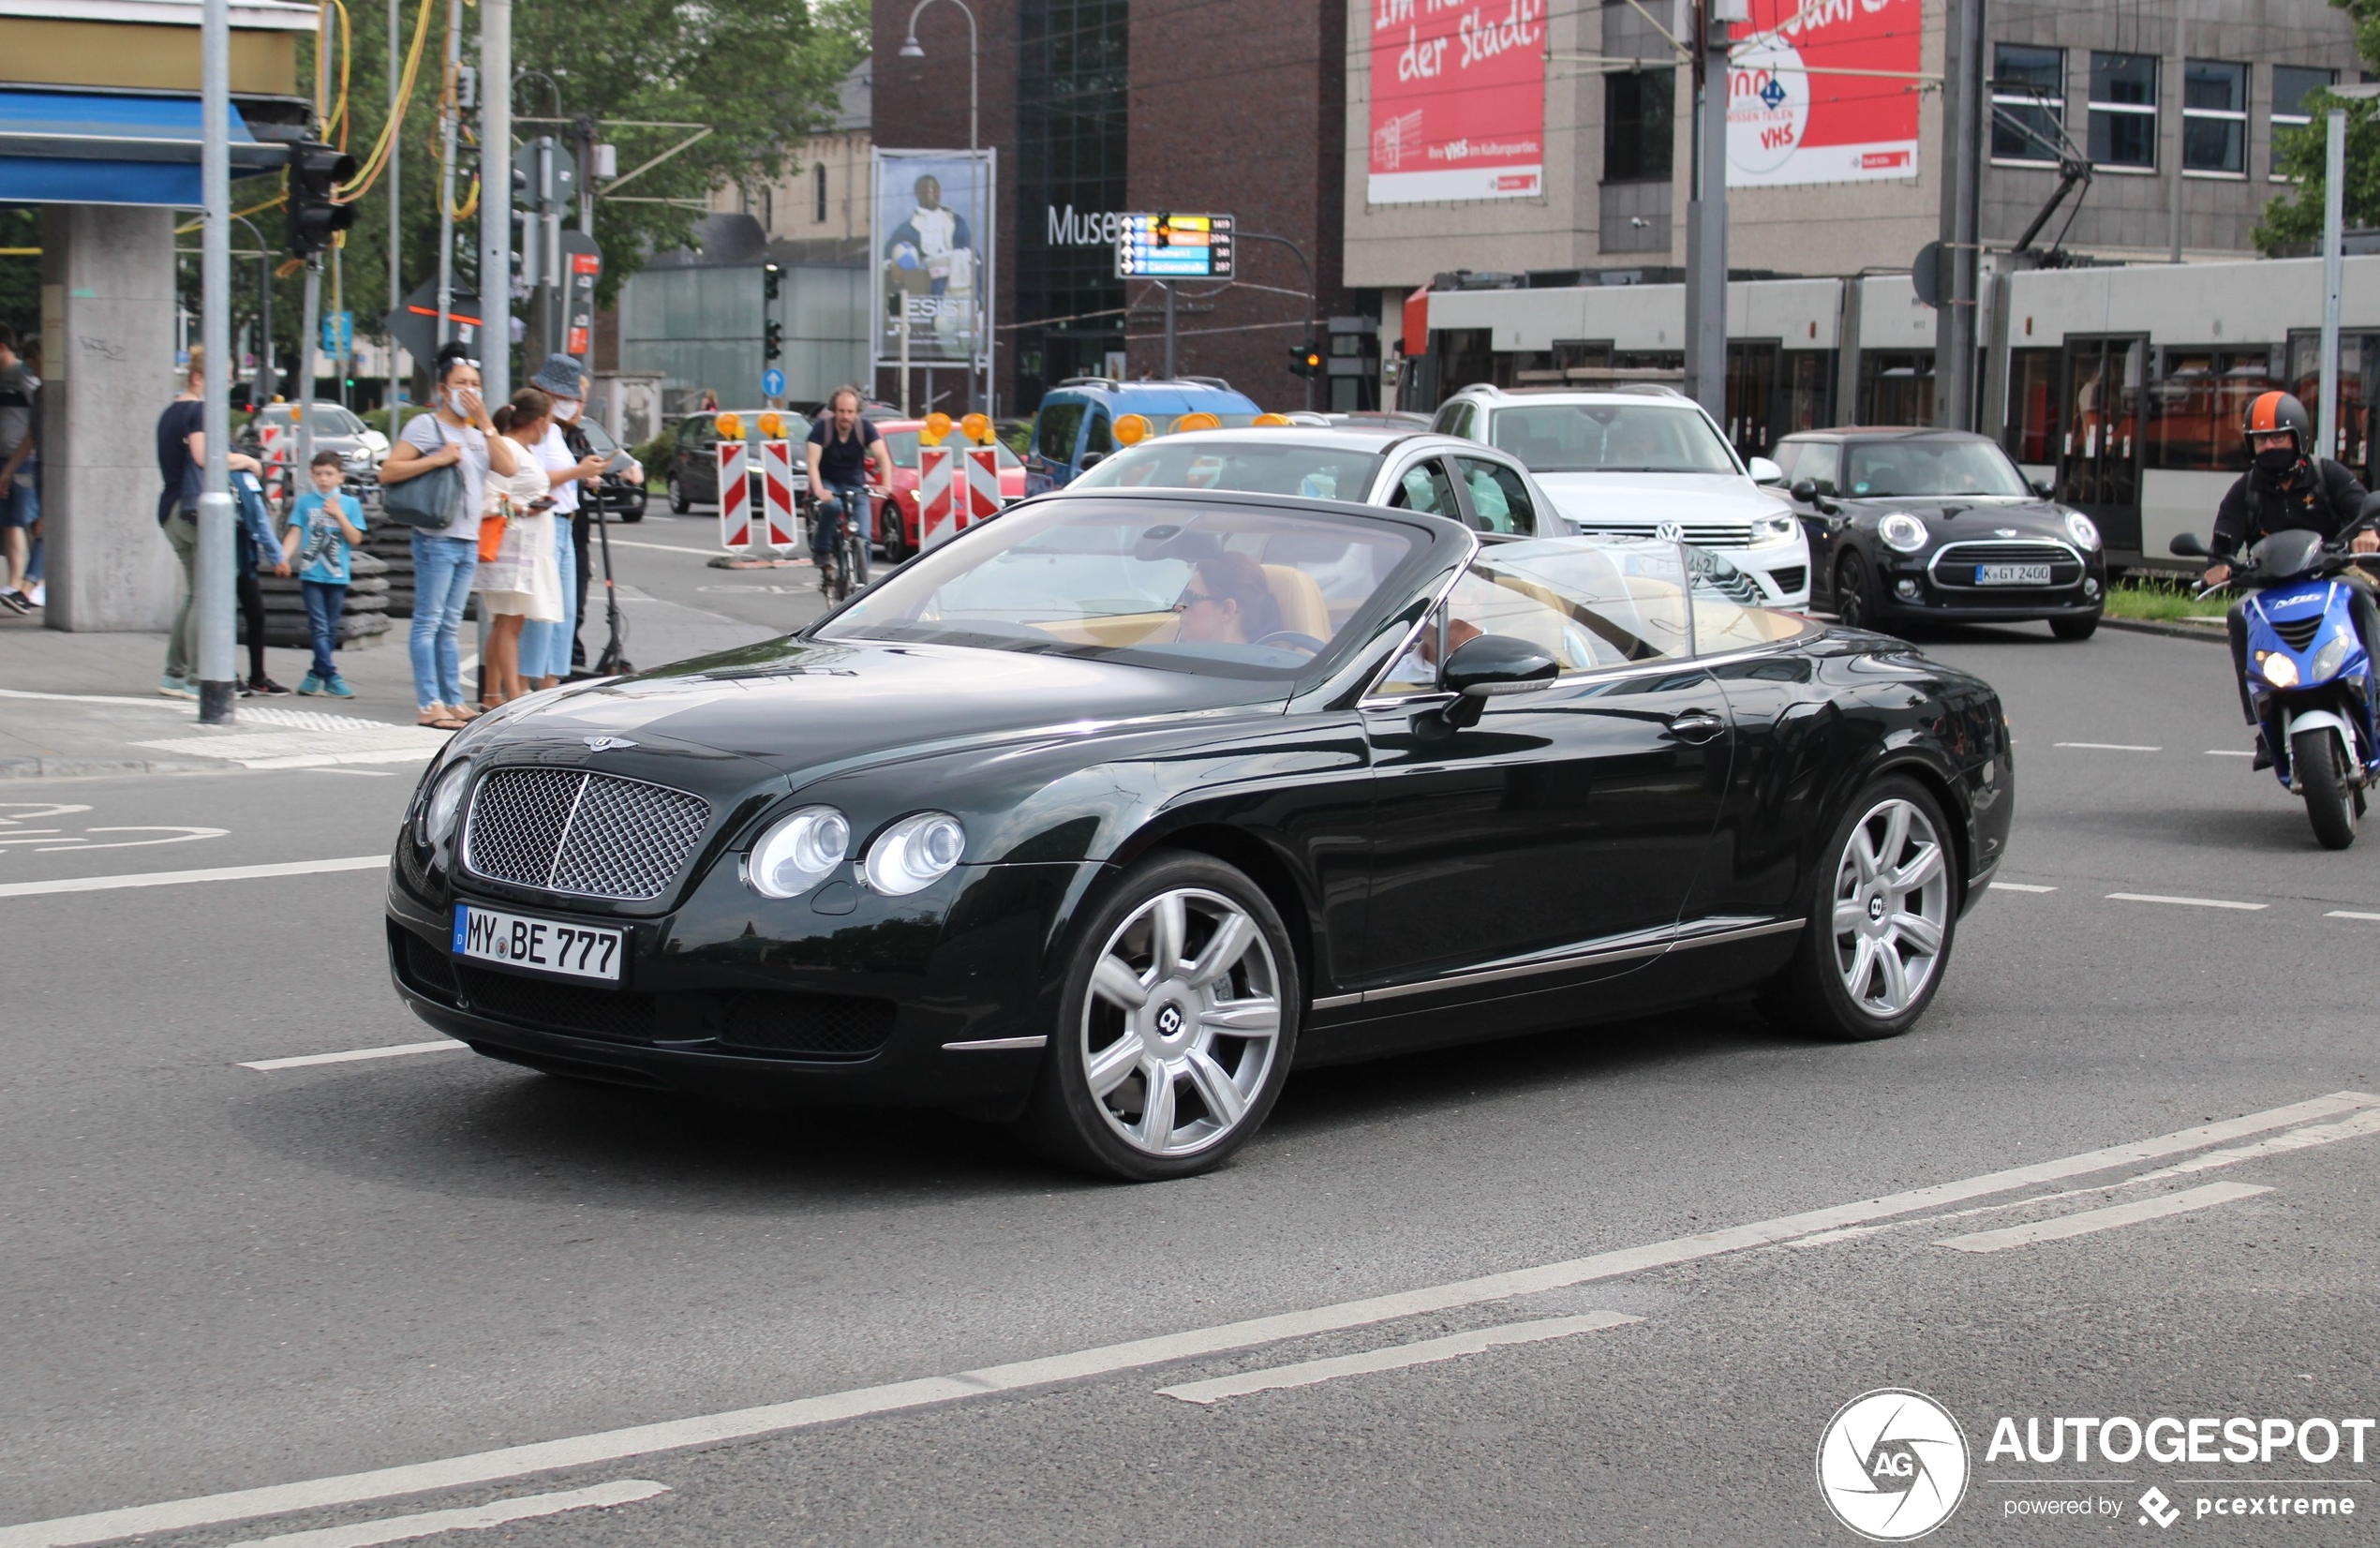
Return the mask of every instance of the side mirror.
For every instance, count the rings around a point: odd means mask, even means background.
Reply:
[[[1439,674],[1440,687],[1458,694],[1457,700],[1434,715],[1443,728],[1463,729],[1478,723],[1489,698],[1550,688],[1559,674],[1559,664],[1542,649],[1532,643],[1510,636],[1481,634],[1467,640],[1448,654]]]
[[[1104,460],[1105,454],[1094,452],[1083,454],[1078,468],[1078,472],[1086,472]]]
[[[1806,478],[1794,481],[1788,493],[1795,502],[1807,505],[1814,505],[1818,498],[1818,489],[1813,480]]]
[[[2209,551],[2201,539],[2195,533],[2184,532],[2172,539],[2169,544],[2169,551],[2176,556],[2191,558],[2209,558]]]
[[[2030,480],[2030,486],[2033,493],[2043,499],[2055,499],[2055,487],[2051,480]]]
[[[1748,460],[1748,470],[1749,475],[1756,484],[1767,485],[1781,485],[1784,481],[1783,468],[1768,457],[1755,456]]]

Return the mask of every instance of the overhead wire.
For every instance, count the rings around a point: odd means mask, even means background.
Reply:
[[[397,98],[399,107],[383,125],[379,138],[353,179],[334,192],[335,202],[352,203],[368,192],[388,164],[410,111],[428,30],[428,23],[434,0],[422,0],[412,40],[403,68]]]

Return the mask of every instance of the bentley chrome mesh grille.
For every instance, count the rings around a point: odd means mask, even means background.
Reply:
[[[690,793],[601,773],[541,767],[499,768],[482,780],[474,796],[464,841],[465,866],[481,876],[544,890],[627,901],[655,899],[677,876],[707,824],[709,803]]]

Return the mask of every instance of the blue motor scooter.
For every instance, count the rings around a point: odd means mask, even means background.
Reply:
[[[2283,530],[2260,539],[2234,562],[2228,585],[2247,593],[2244,607],[2248,648],[2246,676],[2251,702],[2279,781],[2304,801],[2312,827],[2323,847],[2337,850],[2352,845],[2370,787],[2380,782],[2380,724],[2374,724],[2373,664],[2353,624],[2351,583],[2341,577],[2363,557],[2351,554],[2345,542],[2327,543],[2313,531]],[[2195,534],[2183,534],[2171,542],[2171,552],[2197,559],[2210,557]]]

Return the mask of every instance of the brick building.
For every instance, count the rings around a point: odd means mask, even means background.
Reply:
[[[1163,297],[1158,286],[1112,278],[1113,216],[1129,211],[1230,212],[1242,231],[1286,237],[1313,261],[1317,319],[1354,309],[1342,277],[1346,0],[973,0],[980,34],[980,143],[999,148],[996,393],[1001,414],[1029,412],[1044,388],[1075,374],[1153,376],[1163,368]],[[1290,372],[1291,349],[1304,337],[1306,278],[1297,257],[1277,244],[1248,240],[1242,247],[1236,286],[1182,286],[1177,311],[1177,370],[1224,378],[1268,408],[1303,407],[1307,384]],[[914,0],[887,0],[874,8],[873,141],[885,149],[949,149],[967,145],[968,25],[955,5],[929,5],[917,21],[923,60],[900,57]],[[890,396],[895,373],[884,371],[878,388]]]

